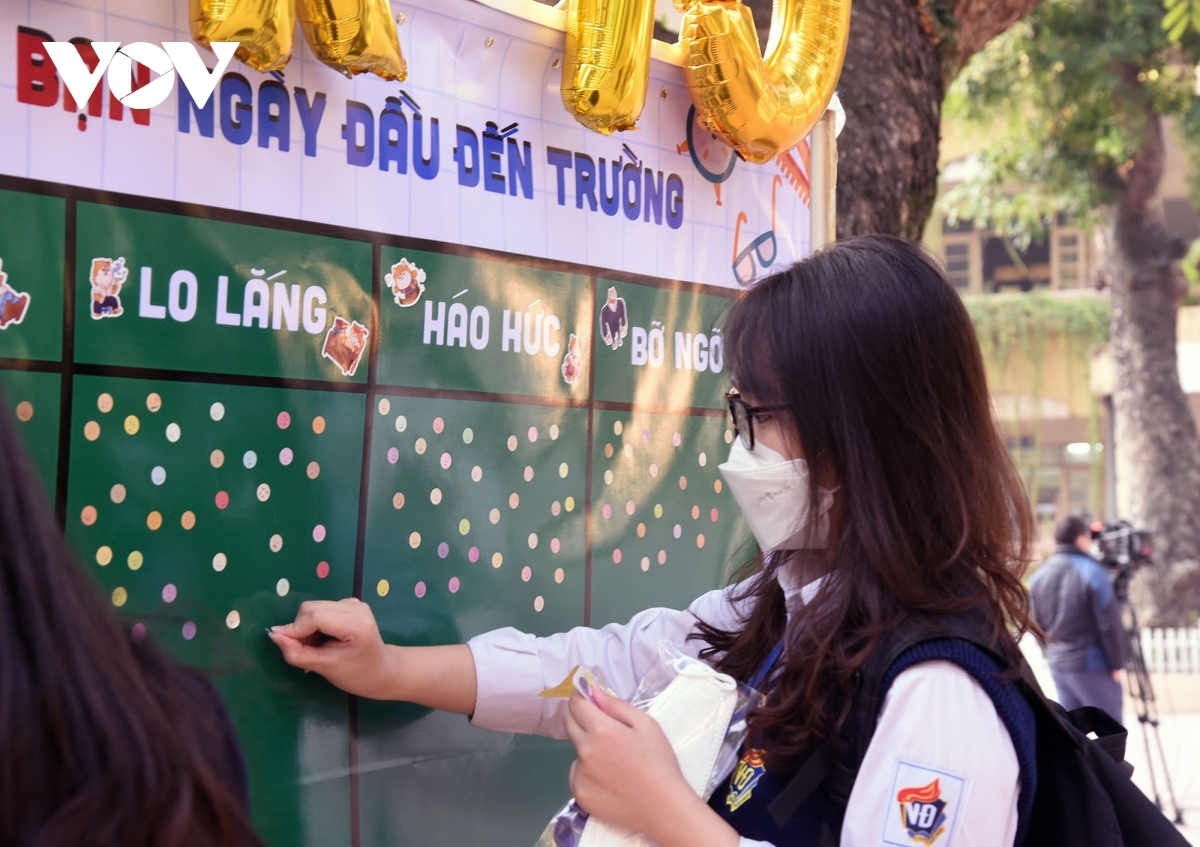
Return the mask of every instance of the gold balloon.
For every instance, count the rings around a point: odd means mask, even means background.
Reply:
[[[654,0],[570,0],[568,8],[566,45],[562,70],[561,94],[567,110],[583,125],[605,135],[634,128],[644,106],[648,81],[655,6]]]
[[[675,0],[685,15],[679,38],[686,80],[703,125],[730,144],[745,160],[762,164],[803,140],[829,105],[841,71],[849,32],[851,0],[775,0],[766,59],[762,59],[751,13],[739,0]]]
[[[195,41],[206,47],[213,42],[238,42],[237,58],[253,69],[266,72],[280,70],[288,63],[292,51],[295,20],[294,0],[190,0],[191,31]]]
[[[388,0],[298,0],[298,10],[302,30],[315,55],[325,64],[348,76],[370,71],[387,80],[404,81],[407,77],[406,64],[401,54],[397,35]]]

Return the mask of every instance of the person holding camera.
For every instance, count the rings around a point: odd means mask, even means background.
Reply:
[[[1030,589],[1035,620],[1050,638],[1044,649],[1060,704],[1068,710],[1090,705],[1102,708],[1119,722],[1122,716],[1122,689],[1119,672],[1125,665],[1127,645],[1121,619],[1120,606],[1105,567],[1090,555],[1091,533],[1088,524],[1081,518],[1073,516],[1060,521],[1055,530],[1056,549],[1032,578]]]

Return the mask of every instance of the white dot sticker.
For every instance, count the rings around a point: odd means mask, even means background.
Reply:
[[[231,629],[235,629],[240,625],[241,621],[240,615],[237,610],[232,610],[227,614],[225,621],[227,628]]]
[[[531,482],[534,477],[534,470],[532,466],[526,466],[524,470],[523,477],[526,482]]]
[[[168,441],[172,443],[178,442],[181,436],[181,429],[177,423],[172,422],[166,427],[165,434]]]
[[[613,431],[615,435],[621,435],[623,428],[623,423],[619,420],[614,423],[613,427]]]
[[[493,508],[489,513],[489,518],[490,522],[494,525],[498,523],[501,517],[501,514],[499,508]]]
[[[418,455],[422,455],[426,452],[427,444],[424,438],[418,438],[414,444],[414,450]]]
[[[446,452],[441,455],[440,460],[440,465],[444,470],[450,468],[452,463],[452,457],[450,453]]]
[[[605,471],[604,476],[604,480],[606,484],[612,484],[614,478],[613,473],[611,469]]]
[[[212,564],[214,571],[219,572],[223,571],[227,565],[227,556],[223,552],[219,552],[213,556]]]
[[[417,549],[420,545],[421,541],[421,537],[419,532],[415,532],[410,533],[409,542],[411,549]]]
[[[283,540],[280,534],[273,534],[269,541],[269,547],[272,552],[279,552],[283,545]]]
[[[395,424],[395,428],[398,433],[402,433],[407,430],[408,422],[406,416],[400,414],[396,419]]]
[[[539,434],[536,426],[531,426],[528,431],[528,440],[532,443],[536,442]]]
[[[246,469],[253,469],[257,463],[257,456],[254,450],[247,450],[243,456],[243,464]]]
[[[536,612],[541,612],[544,608],[545,602],[543,597],[540,595],[535,598],[534,603],[534,608]]]
[[[651,478],[657,478],[659,471],[657,464],[652,463],[649,467],[648,471]]]
[[[483,473],[481,466],[476,466],[472,468],[471,475],[471,479],[475,482],[479,482],[482,478]]]
[[[434,487],[430,493],[430,500],[433,505],[439,505],[442,501],[442,491],[438,488]]]
[[[468,427],[463,430],[462,439],[465,444],[471,444],[474,438],[473,430],[469,427]]]
[[[627,442],[624,446],[623,450],[625,457],[632,457],[634,452],[633,444],[631,442]]]
[[[538,537],[536,533],[531,533],[528,537],[528,545],[530,549],[536,549],[538,542]]]
[[[312,534],[313,540],[318,543],[323,542],[326,537],[326,530],[325,526],[321,524],[317,524],[314,528]]]
[[[209,412],[211,419],[214,421],[221,421],[225,414],[225,406],[220,402],[216,402],[211,405]]]
[[[280,578],[276,584],[276,592],[278,596],[283,597],[287,595],[290,589],[290,584],[287,578]]]
[[[699,465],[704,468],[707,464],[707,456],[705,452],[701,452],[699,455]]]
[[[389,414],[391,409],[391,404],[388,398],[384,397],[379,399],[377,409],[378,407],[379,414],[385,416]]]
[[[516,451],[518,444],[518,440],[515,435],[511,435],[508,439],[507,446],[510,451]]]
[[[294,458],[294,454],[291,448],[285,447],[281,449],[279,456],[279,461],[282,466],[286,466],[290,465]]]
[[[679,447],[681,445],[682,439],[680,432],[675,432],[672,437],[672,443],[675,447]]]
[[[257,499],[261,502],[265,502],[271,497],[271,490],[269,485],[265,483],[258,485],[256,493]]]
[[[560,430],[557,424],[552,424],[549,430],[551,440],[557,440],[560,434]]]
[[[166,470],[161,466],[155,466],[150,473],[152,483],[157,486],[161,485],[165,482],[166,476]]]
[[[559,477],[565,479],[569,474],[569,468],[568,464],[564,462],[560,464],[559,469]]]

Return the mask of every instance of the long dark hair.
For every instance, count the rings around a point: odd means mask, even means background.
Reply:
[[[728,632],[702,623],[699,632],[717,668],[743,680],[753,675],[776,642],[784,640],[786,660],[767,704],[752,716],[752,732],[763,740],[771,767],[792,767],[844,722],[854,688],[854,676],[881,634],[908,619],[932,622],[942,615],[973,613],[985,618],[996,651],[1015,664],[1019,655],[1012,629],[1033,631],[1028,596],[1020,581],[1032,553],[1034,523],[1027,497],[993,420],[980,348],[965,307],[939,267],[916,245],[894,238],[872,236],[846,240],[758,283],[734,303],[724,333],[738,389],[757,403],[788,406],[782,418],[812,467],[812,503],[819,480],[837,480],[829,547],[817,556],[826,576],[812,601],[788,625],[783,594],[773,576],[788,555],[774,552],[759,562],[765,578],[746,580],[738,591],[750,610],[740,630]]]
[[[88,844],[100,847],[180,847],[196,845],[260,845],[234,781],[224,772],[231,743],[213,715],[213,690],[161,654],[147,639],[138,644],[125,632],[93,581],[74,560],[18,439],[10,410],[0,400],[0,844],[27,847]]]

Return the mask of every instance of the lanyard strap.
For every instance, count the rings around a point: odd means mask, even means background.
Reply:
[[[747,683],[747,686],[757,691],[772,669],[781,654],[783,645],[781,640],[775,646],[758,671]]]

